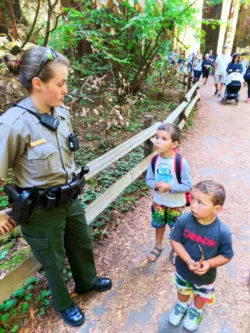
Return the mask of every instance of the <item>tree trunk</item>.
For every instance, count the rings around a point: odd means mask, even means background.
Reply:
[[[76,49],[75,55],[77,58],[81,58],[83,55],[87,55],[92,54],[91,43],[88,41],[83,39],[79,41],[77,46]],[[82,11],[83,9],[82,3],[81,1],[67,0],[61,0],[61,6],[67,8],[73,8],[79,11]]]
[[[51,17],[56,6],[58,2],[58,0],[55,0],[54,4],[51,3],[51,0],[48,0],[48,14],[46,30],[45,36],[43,44],[43,46],[47,46],[49,39],[50,29],[51,21]]]
[[[242,4],[239,13],[239,15],[236,30],[233,48],[236,51],[237,47],[242,48],[247,48],[250,44],[250,33],[249,35],[250,27],[250,3],[245,3],[247,4]]]
[[[13,7],[13,4],[11,0],[7,0],[7,5],[9,12],[11,22],[12,32],[12,36],[16,41],[18,38],[18,34],[16,26],[15,15]]]
[[[228,19],[228,23],[225,35],[224,44],[229,45],[229,48],[232,49],[233,45],[234,38],[235,34],[235,30],[238,18],[239,2],[239,0],[232,0]],[[231,50],[234,52],[235,52],[235,50]]]
[[[22,13],[21,11],[20,0],[13,0],[12,3],[13,1],[13,6],[14,12],[16,23],[23,23]]]
[[[4,5],[0,5],[0,33],[7,34],[8,32],[7,24],[6,19],[4,13]]]

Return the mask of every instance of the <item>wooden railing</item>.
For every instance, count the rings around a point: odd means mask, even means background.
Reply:
[[[115,148],[98,158],[88,164],[90,171],[86,176],[86,180],[91,178],[131,151],[135,148],[144,143],[146,146],[149,142],[150,149],[145,149],[147,155],[143,161],[138,164],[131,170],[114,184],[105,192],[86,208],[86,218],[88,225],[135,180],[145,171],[152,157],[155,153],[152,148],[153,146],[150,142],[151,137],[155,135],[157,128],[160,123],[156,123],[149,127]],[[0,303],[4,301],[7,298],[25,282],[30,276],[39,270],[41,267],[31,253],[26,259],[4,277],[4,278],[0,280]],[[184,97],[184,101],[171,113],[165,121],[168,122],[175,122],[182,130],[190,113],[200,97],[197,91],[201,85],[197,82]]]

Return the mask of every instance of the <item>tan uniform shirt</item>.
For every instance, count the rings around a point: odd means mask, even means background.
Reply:
[[[34,187],[45,188],[65,184],[72,180],[73,173],[75,172],[75,164],[73,160],[73,153],[68,149],[67,138],[71,131],[70,118],[69,111],[64,107],[58,107],[54,108],[54,116],[58,117],[59,121],[59,125],[57,131],[53,131],[42,125],[37,117],[18,107],[14,106],[5,112],[0,118],[0,178],[7,178],[7,173],[9,168],[13,168],[15,176],[15,184],[21,188]],[[31,99],[28,97],[17,104],[33,111],[38,112]]]

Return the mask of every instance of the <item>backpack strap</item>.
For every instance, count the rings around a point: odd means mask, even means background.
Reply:
[[[181,182],[181,178],[182,162],[182,158],[181,154],[177,153],[176,155],[175,153],[174,164],[174,169],[176,176],[177,179],[180,184]]]
[[[151,160],[151,165],[153,173],[154,175],[155,173],[155,168],[156,164],[159,154],[158,154],[154,156],[153,157]]]

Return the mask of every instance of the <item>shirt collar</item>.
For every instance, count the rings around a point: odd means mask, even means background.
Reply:
[[[56,114],[61,117],[61,118],[66,119],[66,117],[65,113],[61,107],[55,107],[54,109]]]
[[[29,96],[27,97],[19,103],[22,106],[35,112],[39,113],[39,111],[34,104],[31,98]],[[54,109],[56,114],[62,118],[66,119],[65,113],[62,109],[61,107],[55,107]],[[37,117],[36,119],[36,123],[39,123],[39,119]]]
[[[21,106],[26,108],[30,110],[38,113],[39,111],[35,106],[31,98],[29,96],[27,97],[19,103],[17,103],[21,105]],[[34,121],[36,124],[40,122],[40,121],[37,117],[33,116],[34,120]]]

